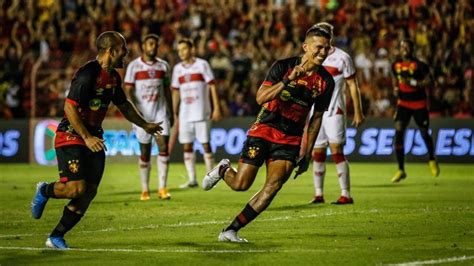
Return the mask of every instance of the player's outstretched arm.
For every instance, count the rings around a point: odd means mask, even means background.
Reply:
[[[209,88],[211,93],[211,98],[213,105],[213,110],[211,119],[214,121],[218,121],[222,119],[222,113],[221,111],[219,98],[216,85],[214,84],[209,84]]]
[[[84,141],[86,145],[90,150],[94,152],[98,152],[107,149],[105,145],[104,140],[90,134],[84,125],[80,117],[77,107],[69,101],[66,101],[64,109],[66,117],[67,117],[70,123],[74,129],[81,137]]]
[[[157,123],[150,123],[146,122],[136,109],[134,105],[128,100],[122,104],[117,106],[126,119],[135,124],[143,128],[147,133],[152,134],[160,134],[162,130],[161,123],[163,122]]]

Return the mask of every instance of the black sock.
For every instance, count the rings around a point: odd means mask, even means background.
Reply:
[[[84,214],[78,214],[70,210],[65,205],[64,209],[63,214],[60,221],[56,227],[49,236],[56,237],[62,237],[79,222],[83,215]]]
[[[56,198],[56,197],[54,193],[54,188],[55,182],[51,183],[49,183],[49,184],[43,187],[42,186],[41,193],[42,195],[48,198]]]
[[[395,136],[395,143],[394,147],[398,163],[399,167],[399,169],[404,171],[404,132],[400,131],[397,130]]]
[[[256,218],[259,214],[248,204],[247,204],[240,214],[236,216],[236,217],[233,221],[225,230],[225,231],[230,230],[238,231],[239,230]]]
[[[424,141],[428,151],[429,156],[429,160],[434,160],[434,149],[433,140],[431,136],[427,133],[428,134],[422,134],[422,137]]]

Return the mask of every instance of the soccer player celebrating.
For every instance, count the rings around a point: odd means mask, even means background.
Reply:
[[[280,60],[274,63],[257,93],[256,100],[262,107],[255,122],[248,131],[247,138],[242,151],[237,171],[232,168],[228,159],[221,160],[217,166],[204,177],[202,185],[204,190],[210,190],[222,178],[228,186],[237,191],[244,191],[250,188],[260,168],[265,161],[267,169],[266,181],[262,189],[252,197],[241,213],[237,215],[230,225],[221,232],[218,241],[246,242],[246,240],[238,236],[237,232],[249,223],[268,207],[278,192],[290,176],[294,168],[298,167],[296,174],[301,174],[307,170],[311,157],[311,151],[320,128],[323,114],[328,108],[334,87],[334,81],[329,72],[322,67],[323,62],[328,54],[332,37],[331,32],[321,27],[312,27],[307,31],[303,45],[304,55]],[[298,160],[299,153],[304,129],[307,118],[313,105],[314,109],[308,128],[307,141],[308,145],[303,156]]]
[[[174,66],[173,70],[171,86],[173,90],[173,108],[175,119],[175,123],[179,121],[179,142],[183,144],[184,154],[184,162],[187,170],[189,181],[182,185],[181,188],[197,187],[195,168],[195,157],[193,147],[194,140],[196,139],[203,145],[204,151],[204,161],[208,172],[212,169],[214,162],[213,154],[210,145],[210,135],[211,121],[218,121],[222,117],[220,108],[218,95],[212,71],[208,62],[203,59],[194,56],[194,45],[192,41],[188,39],[183,39],[178,42],[178,55],[182,61]]]
[[[158,195],[160,199],[170,199],[170,195],[166,186],[168,174],[169,157],[168,148],[169,135],[171,122],[170,119],[173,119],[170,85],[170,70],[167,62],[157,57],[159,42],[159,36],[155,34],[148,34],[142,38],[142,55],[134,60],[128,65],[124,81],[125,85],[125,91],[147,122],[153,122],[164,121],[161,125],[163,130],[161,135],[156,135],[155,138],[159,148],[159,153],[157,159],[158,178],[159,180]],[[137,125],[133,126],[140,145],[139,170],[142,187],[141,200],[150,200],[149,187],[151,143],[153,136]]]
[[[324,203],[323,189],[324,179],[326,171],[325,160],[326,162],[326,151],[329,144],[334,163],[335,161],[341,192],[341,196],[332,204],[352,204],[353,200],[350,194],[350,178],[349,165],[343,153],[343,148],[345,143],[346,121],[346,110],[345,83],[349,88],[354,107],[354,116],[352,125],[357,127],[364,121],[360,97],[360,92],[355,75],[355,68],[351,58],[347,53],[337,47],[331,46],[329,54],[323,64],[325,68],[332,76],[335,82],[334,92],[332,96],[328,111],[324,112],[322,125],[313,150],[313,177],[315,189],[315,195],[311,203]],[[321,27],[333,33],[333,26],[328,23],[322,22],[315,25],[315,27]]]
[[[414,43],[410,40],[402,40],[400,43],[400,58],[395,61],[392,66],[394,94],[398,97],[395,118],[395,126],[396,130],[394,147],[399,168],[393,177],[391,182],[398,182],[407,177],[404,167],[404,137],[406,129],[412,116],[417,124],[428,151],[429,157],[429,166],[433,176],[438,176],[440,172],[439,167],[434,155],[434,149],[433,140],[429,133],[429,120],[428,105],[426,91],[428,87],[432,85],[432,78],[427,64],[417,59],[414,55]]]
[[[149,134],[158,134],[162,129],[159,123],[147,123],[139,114],[131,103],[127,99],[121,85],[121,78],[115,68],[124,68],[123,59],[128,53],[125,39],[119,32],[107,31],[99,35],[96,41],[98,52],[96,60],[89,61],[76,72],[71,84],[70,91],[66,99],[64,108],[65,116],[60,123],[56,132],[55,145],[58,163],[60,181],[50,183],[42,182],[38,183],[34,197],[31,203],[32,218],[40,219],[46,204],[50,198],[71,199],[64,209],[63,214],[59,222],[47,239],[46,246],[59,249],[69,249],[63,236],[79,222],[97,193],[97,189],[102,177],[105,165],[105,148],[102,125],[110,102],[114,103],[128,120],[141,127]]]

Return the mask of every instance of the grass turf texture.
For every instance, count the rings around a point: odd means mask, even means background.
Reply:
[[[219,265],[229,264],[238,265],[335,265],[373,265],[431,261],[448,263],[450,258],[458,261],[449,264],[470,265],[474,264],[474,165],[441,164],[441,175],[437,178],[430,176],[428,164],[407,164],[408,178],[396,185],[389,182],[396,169],[396,164],[351,164],[352,192],[355,202],[353,206],[337,206],[328,204],[339,196],[339,189],[333,163],[329,163],[325,187],[326,205],[307,205],[314,193],[312,177],[309,171],[296,180],[290,179],[267,210],[239,233],[251,242],[247,244],[217,243],[218,233],[241,211],[250,197],[263,185],[265,171],[263,167],[252,188],[246,192],[233,192],[221,181],[213,190],[206,192],[201,189],[179,190],[178,185],[186,181],[184,164],[171,164],[170,169],[169,186],[172,197],[171,201],[160,201],[154,189],[151,201],[140,202],[140,183],[136,164],[108,164],[97,196],[83,219],[65,238],[73,250],[57,251],[44,248],[46,238],[58,221],[67,200],[50,200],[40,220],[31,219],[30,202],[37,182],[41,180],[53,181],[57,175],[56,168],[18,164],[0,165],[0,265],[32,264],[37,265],[73,265],[148,264],[171,265],[180,264]],[[156,168],[152,169],[151,188],[157,187]],[[198,176],[204,175],[204,165],[197,165]]]

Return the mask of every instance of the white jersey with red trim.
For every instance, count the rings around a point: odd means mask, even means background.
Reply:
[[[324,115],[331,116],[338,114],[346,114],[346,99],[344,91],[346,82],[345,80],[355,75],[356,71],[352,60],[350,56],[345,52],[341,49],[334,47],[334,50],[330,51],[330,53],[322,64],[325,68],[332,76],[335,82],[334,90],[328,110]]]
[[[180,122],[186,122],[201,121],[210,119],[211,111],[210,93],[208,84],[214,84],[214,77],[210,65],[206,60],[199,58],[195,58],[193,63],[187,65],[181,62],[174,66],[173,70],[171,86],[174,89],[179,90],[180,96],[180,103],[179,118]]]
[[[144,61],[140,56],[128,64],[124,80],[125,85],[133,86],[135,88],[134,93],[137,107],[147,122],[155,122],[162,121],[170,115],[167,110],[166,101],[164,90],[168,89],[170,77],[168,63],[160,58],[156,58],[154,62],[149,63]]]

